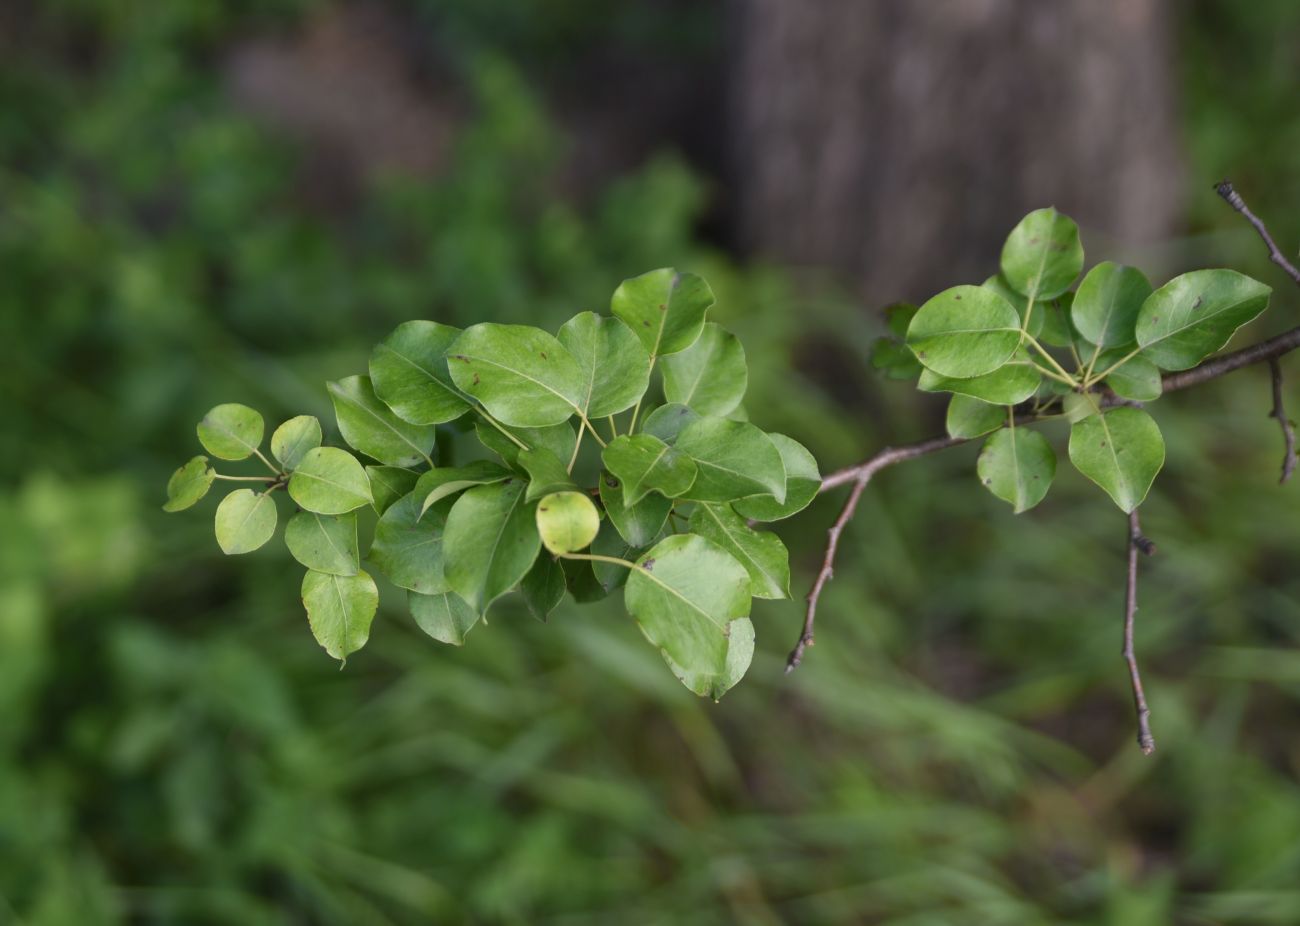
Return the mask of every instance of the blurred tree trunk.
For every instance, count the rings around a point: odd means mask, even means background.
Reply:
[[[731,0],[730,21],[735,47],[731,108],[738,201],[733,212],[744,249],[790,263],[831,267],[855,280],[869,303],[922,298],[947,285],[983,279],[994,266],[1004,233],[1029,209],[1052,204],[1081,221],[1095,255],[1099,244],[1130,247],[1168,235],[1179,223],[1182,177],[1172,56],[1173,25],[1167,0]]]

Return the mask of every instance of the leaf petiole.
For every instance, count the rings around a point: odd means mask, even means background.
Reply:
[[[566,559],[583,560],[597,562],[602,562],[621,566],[630,570],[637,570],[642,568],[631,562],[620,558],[596,554],[566,553],[568,554],[559,554],[559,558]]]

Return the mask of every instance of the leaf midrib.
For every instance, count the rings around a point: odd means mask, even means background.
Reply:
[[[417,453],[422,458],[427,458],[428,454],[418,445],[375,411],[335,384],[331,384],[331,392],[340,400],[358,410],[362,411],[391,432],[395,436]]]

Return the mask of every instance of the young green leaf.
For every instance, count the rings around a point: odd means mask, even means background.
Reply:
[[[384,464],[400,467],[410,467],[422,462],[429,462],[436,438],[436,427],[414,425],[397,417],[374,393],[369,376],[352,376],[326,385],[333,403],[339,429],[344,439],[352,448]]]
[[[780,451],[769,436],[751,424],[716,418],[702,418],[683,429],[674,448],[693,459],[698,471],[694,481],[680,497],[693,501],[729,501],[753,495],[772,495],[778,504],[784,504],[786,493],[786,474]]]
[[[611,303],[612,314],[624,321],[638,337],[652,359],[675,353],[689,347],[700,335],[707,310],[714,304],[714,295],[704,279],[690,273],[679,273],[671,268],[663,268],[624,281],[614,293]]]
[[[380,466],[366,466],[365,471],[368,477],[373,497],[372,506],[377,514],[382,515],[392,503],[414,490],[421,476],[412,470],[398,467]]]
[[[229,555],[248,553],[262,547],[272,537],[277,521],[277,512],[273,499],[266,493],[255,493],[249,489],[238,489],[227,495],[218,506],[215,516],[215,532],[217,541],[223,552]]]
[[[174,472],[167,483],[167,500],[162,509],[167,512],[176,512],[190,508],[207,494],[215,478],[215,471],[210,468],[207,457],[202,455],[194,457]]]
[[[1066,291],[1081,271],[1084,257],[1077,226],[1072,220],[1049,207],[1031,212],[1020,221],[1007,238],[1001,254],[1001,273],[1012,288],[1037,302],[1055,297]]]
[[[421,594],[434,594],[448,588],[444,576],[444,533],[450,502],[438,504],[421,514],[421,499],[418,493],[412,492],[391,505],[376,524],[373,542],[366,558],[395,585]]]
[[[471,488],[457,498],[448,515],[443,540],[445,576],[450,587],[474,609],[481,614],[498,597],[513,588],[527,573],[537,558],[540,542],[532,507],[524,502],[525,483],[520,479]]]
[[[647,547],[662,530],[672,507],[672,501],[657,492],[650,492],[634,505],[625,506],[622,484],[620,480],[609,472],[603,472],[599,481],[599,490],[602,503],[617,532],[628,545],[634,548]]]
[[[783,599],[789,597],[790,574],[787,549],[775,533],[757,531],[749,527],[741,516],[726,504],[699,503],[693,511],[689,524],[690,531],[712,541],[732,555],[748,571],[751,582],[751,594],[755,597],[767,599]]]
[[[1107,374],[1104,381],[1118,396],[1137,401],[1153,401],[1162,395],[1162,383],[1160,369],[1142,353],[1123,359],[1131,352],[1125,347],[1102,352],[1094,365],[1095,371],[1103,371],[1122,360],[1122,364]]]
[[[545,427],[560,424],[581,410],[586,397],[582,371],[572,354],[555,338],[542,330],[528,326],[484,323],[465,329],[448,350],[448,360],[452,377],[457,387],[483,404],[487,411],[504,424],[522,427]]]
[[[421,515],[440,500],[476,485],[489,484],[502,481],[511,477],[510,471],[490,461],[474,461],[460,467],[439,467],[422,474],[413,486],[416,496],[422,498],[420,511]]]
[[[686,673],[725,674],[730,624],[734,619],[748,616],[751,602],[749,573],[731,555],[711,541],[693,534],[680,534],[666,538],[641,557],[627,579],[625,598],[626,609],[637,621],[646,637]]]
[[[517,457],[517,462],[528,474],[530,479],[525,496],[525,502],[532,502],[550,493],[578,489],[566,469],[565,464],[549,450],[540,447],[526,451],[520,451]]]
[[[976,286],[962,285],[943,291],[922,305],[908,327],[907,344],[924,367],[944,376],[954,378],[970,378],[993,372],[1011,359],[1021,341],[1019,315],[1010,304],[991,290]]]
[[[1078,471],[1104,489],[1124,512],[1132,512],[1145,498],[1151,485],[1163,464],[1165,455],[1164,441],[1156,423],[1145,411],[1130,407],[1117,407],[1092,415],[1072,425],[1069,443],[1069,458]]]
[[[457,646],[463,645],[466,635],[479,620],[480,614],[453,592],[447,591],[427,595],[408,591],[408,606],[416,623],[428,636],[441,643]]]
[[[333,515],[342,514],[372,502],[373,496],[366,472],[352,455],[338,448],[318,447],[306,453],[291,476],[288,485],[289,495],[303,508],[320,514]]]
[[[994,495],[1012,505],[1015,513],[1019,514],[1037,505],[1046,495],[1054,477],[1056,466],[1056,456],[1047,440],[1038,432],[1025,427],[1009,427],[1000,429],[987,439],[977,461],[977,474],[982,484]]]
[[[430,321],[416,320],[401,324],[373,350],[369,362],[369,372],[376,396],[404,421],[417,425],[434,425],[454,420],[469,411],[470,405],[455,388],[448,370],[446,350],[459,334],[459,329]]]
[[[264,420],[257,411],[241,404],[230,403],[219,405],[211,409],[197,426],[198,437],[203,447],[213,456],[223,460],[238,461],[252,456],[259,446],[264,434]]]
[[[594,504],[586,494],[578,491],[562,491],[545,496],[538,504],[535,515],[537,529],[543,545],[552,553],[559,555],[577,552],[589,546],[598,533],[600,522],[599,514]]]
[[[514,427],[505,429],[527,447],[548,449],[559,459],[568,460],[572,455],[577,439],[577,434],[572,424],[566,421],[560,424],[543,428],[520,428]],[[501,458],[508,466],[517,467],[517,457],[522,448],[499,430],[487,422],[480,421],[475,423],[475,433],[481,443]]]
[[[334,575],[355,576],[360,570],[360,560],[356,513],[351,513],[335,516],[320,515],[309,511],[300,511],[292,517],[286,526],[284,538],[289,551],[298,562],[309,569]]]
[[[770,494],[759,494],[737,500],[733,506],[738,513],[748,519],[767,522],[779,520],[789,517],[807,507],[820,491],[822,481],[817,462],[813,456],[803,445],[783,434],[769,432],[768,437],[779,451],[786,474],[786,493],[784,502],[779,502]]]
[[[701,417],[699,413],[685,405],[670,403],[657,408],[646,416],[641,427],[642,433],[656,437],[667,444],[673,445],[682,429]]]
[[[665,660],[676,677],[693,693],[717,701],[743,678],[751,663],[754,651],[755,633],[752,621],[747,616],[731,621],[725,665],[721,673],[692,671],[682,668],[663,652]]]
[[[644,395],[649,382],[650,362],[647,352],[632,330],[621,319],[600,316],[592,312],[583,312],[566,322],[557,333],[558,340],[575,358],[582,374],[581,407],[589,419],[607,417],[631,407]]]
[[[1137,318],[1143,303],[1152,294],[1152,287],[1145,275],[1135,268],[1106,261],[1094,266],[1081,281],[1072,303],[1071,318],[1080,335],[1093,345],[1107,348],[1130,344],[1134,341]]]
[[[670,498],[680,496],[688,490],[696,479],[697,467],[688,455],[650,435],[642,433],[635,435],[621,435],[602,450],[602,459],[607,470],[621,483],[624,506],[636,505],[648,492],[656,491]]]
[[[271,450],[274,457],[287,471],[291,471],[296,467],[308,450],[321,446],[322,440],[322,428],[317,418],[309,415],[299,415],[281,424],[274,432],[271,439]]]
[[[550,614],[559,604],[567,588],[565,575],[560,561],[551,556],[541,555],[521,582],[520,590],[527,608],[538,620],[545,622]]]
[[[1007,411],[1005,407],[988,403],[968,396],[958,394],[953,396],[948,407],[946,419],[946,430],[951,437],[961,439],[971,439],[995,430],[1007,422]]]
[[[314,637],[330,656],[345,664],[347,656],[363,647],[368,639],[370,626],[378,606],[378,591],[372,578],[363,571],[354,576],[339,576],[309,570],[304,577],[301,594]]]
[[[963,379],[944,377],[929,370],[923,370],[916,386],[919,390],[927,392],[949,392],[998,405],[1013,405],[1030,398],[1042,384],[1042,376],[1037,366],[1022,349],[1014,359],[993,372],[975,377]]]
[[[701,415],[725,416],[738,407],[747,387],[747,367],[743,346],[735,336],[714,323],[706,323],[700,335],[691,346],[664,359],[662,365],[664,396],[669,403],[686,405]]]
[[[1142,305],[1136,325],[1136,341],[1149,359],[1163,369],[1175,371],[1189,369],[1226,345],[1237,329],[1257,317],[1267,307],[1271,288],[1237,272],[1223,269],[1192,271],[1175,278],[1154,292]]]
[[[1097,414],[1099,410],[1094,397],[1078,393],[1069,393],[1062,398],[1062,410],[1068,422],[1073,424],[1093,414]]]

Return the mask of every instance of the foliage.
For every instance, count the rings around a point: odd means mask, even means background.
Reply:
[[[1220,269],[1186,272],[1153,291],[1140,270],[1107,262],[1099,263],[1070,291],[1083,269],[1084,254],[1075,222],[1048,207],[1028,214],[1010,233],[1002,250],[1000,274],[981,286],[954,286],[907,313],[901,339],[920,364],[918,387],[924,391],[952,392],[946,427],[951,437],[966,439],[988,434],[976,468],[981,484],[1020,513],[1038,505],[1048,493],[1056,471],[1056,453],[1041,433],[1023,433],[1026,424],[1064,415],[1070,421],[1069,459],[1078,471],[1104,489],[1123,511],[1132,512],[1142,503],[1165,460],[1165,442],[1156,421],[1132,400],[1149,401],[1160,397],[1162,371],[1188,370],[1222,348],[1241,326],[1257,318],[1267,307],[1271,288],[1235,271]],[[900,343],[888,337],[877,342],[875,366],[897,379],[917,373],[900,364]]]
[[[235,488],[216,508],[216,539],[226,554],[252,553],[273,537],[277,519],[273,494],[284,487],[300,508],[284,532],[288,551],[307,569],[302,596],[316,640],[340,662],[364,645],[380,599],[362,561],[408,592],[414,620],[436,640],[457,644],[499,597],[517,588],[543,621],[569,586],[586,601],[598,600],[624,581],[595,574],[598,565],[627,569],[627,608],[682,682],[697,694],[719,698],[745,674],[755,648],[750,599],[789,598],[789,555],[779,538],[746,522],[788,518],[811,502],[820,481],[816,461],[797,441],[724,416],[738,413],[748,377],[740,340],[705,317],[715,298],[707,283],[696,275],[663,268],[626,281],[613,294],[610,317],[583,312],[561,326],[558,338],[534,326],[481,323],[464,330],[426,320],[402,323],[370,356],[369,374],[328,383],[339,431],[351,449],[384,465],[383,495],[377,499],[370,471],[347,450],[321,445],[321,425],[312,416],[295,416],[275,429],[272,462],[259,450],[265,428],[261,414],[241,404],[220,404],[206,415],[196,429],[203,448],[223,461],[257,457],[272,474],[266,477],[218,473],[199,456],[179,468],[168,483],[167,511],[191,508],[216,481],[260,481],[265,489]],[[495,452],[502,462],[434,463],[452,450],[435,451],[440,425],[468,436],[471,411],[479,451]],[[378,517],[367,555],[358,557],[358,510],[369,505]],[[639,418],[655,365],[661,372],[664,404]],[[587,434],[600,448],[600,471],[581,455]],[[604,419],[607,441],[591,419]],[[579,489],[585,471],[595,485]],[[629,411],[621,434],[616,416]]]

